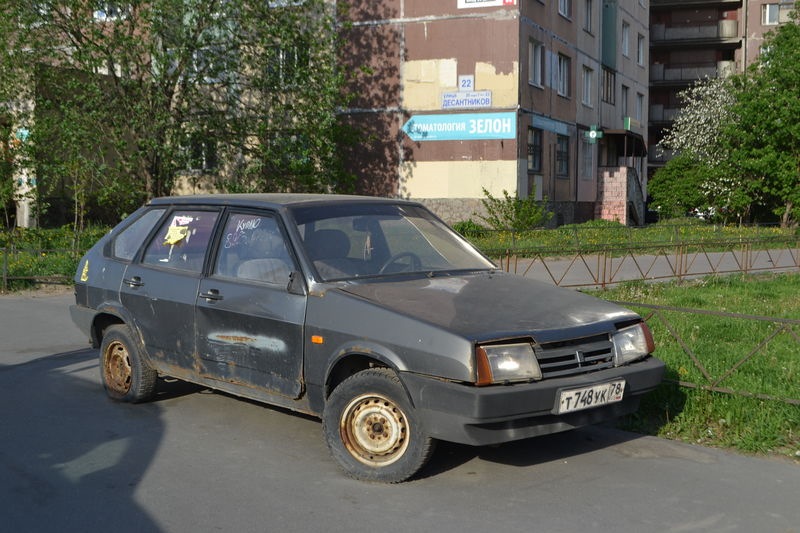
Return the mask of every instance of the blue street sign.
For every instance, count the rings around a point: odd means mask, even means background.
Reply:
[[[418,115],[411,118],[403,125],[402,129],[413,141],[489,140],[504,139],[514,139],[517,135],[516,112],[499,113],[442,114],[434,115]]]

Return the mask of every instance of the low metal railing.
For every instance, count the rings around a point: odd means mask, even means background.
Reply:
[[[800,320],[770,317],[700,309],[694,309],[630,302],[614,302],[627,307],[632,307],[650,310],[642,317],[650,324],[656,338],[656,346],[663,345],[669,338],[675,341],[683,354],[703,378],[702,382],[688,381],[684,379],[672,379],[668,377],[665,381],[672,382],[684,387],[710,391],[720,393],[786,403],[800,406],[800,384],[790,378],[785,379],[787,388],[786,394],[778,395],[745,390],[725,385],[736,373],[744,373],[744,367],[747,363],[766,358],[769,354],[769,345],[782,337],[787,338],[793,349],[788,353],[782,353],[780,357],[787,358],[800,357]],[[681,335],[668,316],[673,313],[710,316],[732,320],[738,322],[755,322],[768,324],[767,333],[763,337],[755,338],[752,346],[738,346],[742,350],[736,355],[734,363],[720,366],[715,360],[716,371],[709,370],[709,361],[715,357],[708,354],[698,354],[686,339],[685,335]],[[667,339],[659,339],[658,334],[663,331],[667,335]],[[765,372],[762,365],[758,374]],[[656,328],[654,322],[662,327]]]
[[[503,270],[523,276],[548,281],[563,287],[598,287],[603,288],[623,282],[679,280],[698,277],[723,274],[800,271],[800,242],[795,238],[778,241],[770,241],[771,248],[758,241],[744,241],[739,243],[723,242],[717,243],[711,242],[671,245],[648,245],[635,248],[610,248],[599,251],[570,253],[562,251],[559,257],[554,250],[529,253],[508,252],[497,261]]]

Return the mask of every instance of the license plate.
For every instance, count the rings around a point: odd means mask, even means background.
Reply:
[[[562,414],[600,406],[621,401],[622,399],[625,386],[625,379],[587,387],[561,391],[559,398],[559,403],[556,410],[557,414]]]

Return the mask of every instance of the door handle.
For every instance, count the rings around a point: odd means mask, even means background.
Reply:
[[[203,292],[199,294],[200,297],[205,299],[208,301],[218,301],[223,299],[223,296],[219,292],[219,290],[215,289],[210,289],[206,292]]]
[[[128,278],[123,279],[124,283],[131,287],[140,287],[144,285],[144,283],[139,276],[133,276],[133,277],[128,279]]]

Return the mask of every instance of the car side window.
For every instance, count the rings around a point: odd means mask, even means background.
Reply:
[[[147,248],[143,258],[143,263],[168,268],[193,272],[201,272],[208,247],[218,215],[218,211],[174,211],[159,229]]]
[[[226,277],[284,285],[288,283],[291,272],[296,269],[295,263],[291,256],[284,236],[276,219],[272,216],[247,213],[233,213],[229,217],[224,227],[218,254],[213,274]]]
[[[154,209],[144,213],[141,217],[119,233],[113,241],[112,250],[113,257],[127,261],[131,261],[147,236],[163,214],[164,209]]]

